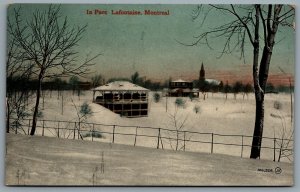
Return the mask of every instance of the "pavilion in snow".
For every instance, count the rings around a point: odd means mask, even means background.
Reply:
[[[185,81],[181,79],[180,79],[173,81],[169,82],[168,96],[175,97],[199,97],[199,89],[197,89],[193,88],[193,82],[189,81]]]
[[[148,98],[149,90],[140,86],[131,83],[126,81],[115,81],[92,89],[93,93],[93,102],[99,104],[116,113],[122,116],[131,117],[137,117],[148,116]]]

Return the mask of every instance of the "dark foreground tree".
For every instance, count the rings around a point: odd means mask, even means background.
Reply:
[[[243,85],[241,82],[237,81],[238,82],[235,82],[232,88],[234,95],[234,99],[236,99],[238,93],[240,93],[242,91]]]
[[[14,127],[16,132],[18,131],[19,125],[21,125],[24,118],[28,118],[29,114],[28,110],[27,110],[26,106],[28,106],[30,94],[31,94],[30,89],[30,80],[32,76],[32,67],[28,65],[25,68],[23,65],[22,54],[17,47],[15,43],[15,37],[11,36],[8,29],[7,51],[6,64],[6,85],[7,83],[6,90],[6,132],[9,133],[11,127]]]
[[[228,94],[232,89],[232,88],[228,83],[228,81],[226,81],[226,83],[223,89],[223,91],[225,94],[226,99],[227,101]]]
[[[78,92],[79,88],[79,81],[80,83],[79,77],[78,77],[74,75],[70,77],[69,82],[70,85],[72,90],[72,94],[75,95],[75,91],[77,90]]]
[[[37,10],[33,12],[32,16],[25,20],[23,20],[24,16],[21,15],[21,8],[10,10],[8,11],[13,11],[13,16],[8,19],[8,26],[9,36],[13,37],[16,45],[22,56],[21,59],[25,65],[32,66],[32,70],[38,82],[36,89],[36,99],[34,107],[32,126],[30,133],[30,135],[34,135],[35,133],[40,100],[42,83],[45,78],[50,78],[74,75],[82,76],[89,72],[89,67],[93,65],[92,60],[99,56],[99,54],[90,58],[87,57],[84,61],[80,61],[76,60],[78,53],[76,50],[78,43],[82,37],[83,33],[85,32],[86,26],[76,26],[72,27],[68,22],[67,17],[62,17],[60,6],[49,5],[47,10]]]
[[[224,46],[222,50],[221,56],[227,53],[231,53],[237,50],[241,52],[241,58],[244,58],[245,44],[249,40],[253,50],[253,70],[252,72],[256,103],[256,113],[254,131],[250,158],[259,158],[260,156],[262,139],[264,124],[264,95],[269,72],[270,63],[275,42],[275,38],[279,27],[294,27],[294,7],[286,5],[210,5],[206,11],[204,6],[198,6],[194,13],[194,19],[204,15],[202,25],[207,17],[208,19],[211,12],[216,13],[223,17],[226,17],[227,22],[215,27],[210,27],[208,31],[203,32],[195,38],[198,39],[193,43],[189,45],[192,46],[205,43],[210,47],[210,39],[221,38],[225,38]],[[259,55],[260,47],[260,41],[262,41],[262,56]]]
[[[130,79],[133,84],[137,84],[138,85],[143,86],[142,83],[143,85],[144,81],[142,77],[141,78],[138,72],[136,72],[132,75],[131,75]]]
[[[242,89],[243,89],[243,100],[244,98],[244,97],[246,94],[248,99],[248,94],[252,92],[253,92],[253,88],[251,84],[250,83],[246,83],[248,84],[244,85]]]

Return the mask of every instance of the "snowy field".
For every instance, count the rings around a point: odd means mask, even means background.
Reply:
[[[91,185],[171,185],[179,185],[183,186],[188,185],[205,186],[209,185],[218,186],[226,185],[235,186],[288,186],[293,185],[293,165],[289,163],[260,160],[246,159],[227,155],[187,152],[166,150],[115,144],[77,140],[60,139],[51,137],[38,137],[25,136],[20,134],[16,135],[11,133],[6,135],[6,177],[5,184],[11,185]]]
[[[186,119],[181,131],[186,131],[208,133],[214,133],[214,143],[222,143],[241,144],[243,139],[243,145],[251,145],[252,139],[246,137],[242,138],[229,136],[225,137],[218,136],[217,134],[235,135],[245,135],[252,136],[254,127],[255,111],[255,102],[254,95],[250,94],[243,98],[242,94],[238,94],[235,100],[233,94],[228,94],[228,98],[226,101],[224,93],[208,93],[207,97],[204,101],[201,93],[198,99],[192,101],[188,98],[182,98],[185,102],[184,107],[177,107],[176,122],[180,124]],[[92,102],[92,91],[85,91],[81,93],[80,97],[73,95],[71,91],[64,91],[59,95],[54,90],[51,94],[45,91],[44,104],[41,98],[40,108],[43,114],[40,119],[60,121],[79,121],[76,112],[84,102],[88,103],[92,109],[93,113],[87,120],[88,122],[101,124],[129,126],[127,127],[116,127],[116,133],[125,133],[135,134],[136,130],[136,126],[162,128],[174,130],[174,121],[171,117],[176,111],[175,98],[167,97],[162,97],[158,103],[154,102],[152,94],[150,92],[149,103],[149,117],[131,118],[122,117],[99,105]],[[290,94],[267,94],[265,97],[265,120],[263,137],[282,137],[282,130],[285,129],[288,134],[291,130],[291,119]],[[207,153],[211,153],[211,135],[204,135],[192,134],[186,136],[187,139],[196,140],[200,140],[208,143],[187,142],[185,146],[186,151],[202,152]],[[250,152],[250,147],[244,146],[243,149],[239,146],[224,145],[216,144],[212,147],[214,153],[238,156],[249,158]],[[157,130],[145,129],[138,129],[138,134],[153,135],[153,138],[137,137],[135,145],[156,148],[157,144]],[[114,141],[119,144],[134,145],[134,136],[115,135]],[[165,149],[175,149],[175,143],[166,137],[175,137],[175,134],[164,132],[162,131],[161,135],[167,138],[161,140]],[[273,160],[274,152],[272,149],[262,149],[261,159]],[[102,138],[93,138],[93,140],[108,142],[112,142],[112,135],[108,134],[102,134]],[[112,126],[93,126],[96,131],[112,132]],[[262,145],[273,148],[274,144],[273,140],[264,139]],[[47,136],[57,136],[52,132],[46,130],[44,134]],[[279,110],[274,107],[274,102],[280,103]],[[200,110],[197,114],[194,110],[195,106]],[[282,158],[281,161],[290,162],[287,158]],[[38,128],[37,134],[41,135],[41,128]],[[91,137],[84,137],[84,140],[91,140]],[[183,146],[181,141],[179,145],[179,148]],[[88,126],[87,130],[93,129]],[[34,103],[33,98],[32,99],[30,103]],[[276,160],[278,157],[278,153],[276,153]],[[41,120],[38,125],[41,126]],[[59,125],[63,127],[67,125]],[[67,137],[65,132],[64,137]],[[61,138],[63,134],[61,131]]]

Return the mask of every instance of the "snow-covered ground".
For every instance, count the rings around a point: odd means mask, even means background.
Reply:
[[[177,107],[176,121],[180,124],[186,119],[182,130],[208,133],[234,135],[247,135],[252,136],[254,127],[255,111],[255,102],[254,95],[250,94],[243,99],[242,94],[238,94],[235,100],[233,94],[228,94],[228,98],[226,101],[224,93],[208,93],[207,98],[203,100],[202,95],[198,98],[192,101],[188,98],[181,98],[186,102],[184,107]],[[116,127],[116,132],[123,133],[135,133],[135,127],[138,126],[174,129],[174,119],[172,120],[171,115],[174,115],[176,110],[174,97],[162,97],[158,103],[155,103],[151,92],[149,99],[149,117],[133,118],[122,117],[103,107],[92,102],[92,91],[86,91],[82,92],[81,96],[73,95],[71,91],[64,91],[59,97],[54,90],[50,96],[50,92],[45,92],[44,107],[41,100],[40,108],[42,109],[43,117],[39,119],[51,120],[78,121],[75,105],[78,109],[82,103],[86,102],[92,107],[93,115],[88,118],[88,122],[103,124],[113,124],[127,126],[133,126],[128,128],[120,127]],[[290,94],[267,94],[265,97],[265,119],[263,137],[281,137],[283,128],[287,129],[287,134],[291,129],[291,119],[290,98]],[[241,156],[241,147],[215,144],[212,152],[237,156]],[[187,142],[186,147],[187,151],[211,152],[211,144]],[[157,143],[157,138],[137,137],[136,144],[138,146],[156,147]],[[214,143],[228,143],[241,144],[242,137],[222,137],[214,135]],[[127,136],[115,135],[115,143],[133,145],[134,141],[134,136]],[[211,135],[202,135],[192,134],[185,137],[192,140],[199,140],[207,142],[211,141]],[[261,158],[264,159],[273,160],[273,149],[262,149]],[[144,134],[157,136],[157,130],[142,129],[138,129],[138,134]],[[174,143],[170,143],[170,139],[163,139],[162,141],[165,149],[175,148]],[[96,131],[112,131],[112,126],[94,126]],[[112,142],[111,135],[103,134],[104,138],[97,138],[96,140],[107,142]],[[273,147],[274,143],[273,140],[264,139],[262,146]],[[243,147],[243,157],[248,158],[250,154],[250,147]],[[243,137],[243,142],[244,145],[251,145],[252,139]],[[164,137],[175,137],[175,134],[161,132]],[[281,106],[279,110],[274,107],[274,102],[279,102]],[[198,114],[194,112],[195,105],[199,110]],[[285,157],[280,160],[290,162]],[[51,136],[50,132],[45,132],[46,135]],[[42,133],[39,128],[38,133]],[[278,152],[275,157],[278,158]],[[92,138],[84,138],[87,140]]]
[[[293,185],[293,165],[289,163],[260,160],[246,159],[227,155],[187,152],[166,150],[106,143],[75,140],[61,139],[50,137],[35,137],[11,134],[6,134],[6,177],[5,184],[10,185],[123,185],[179,185],[183,186],[187,185],[206,186],[210,185],[217,186],[224,185],[237,186],[241,185],[248,186],[288,186]]]

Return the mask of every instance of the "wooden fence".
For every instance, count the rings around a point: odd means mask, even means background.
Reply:
[[[222,148],[222,153],[230,155],[237,155],[227,151],[228,147],[234,147],[240,151],[240,157],[244,157],[245,149],[249,151],[252,146],[252,140],[253,136],[241,135],[235,135],[211,133],[173,130],[164,128],[137,126],[128,126],[112,124],[105,124],[81,122],[60,121],[46,120],[38,120],[35,135],[72,139],[77,139],[126,144],[137,146],[137,140],[143,137],[143,139],[139,146],[151,147],[159,149],[168,149],[188,151],[197,151],[197,148],[203,148],[198,152],[221,153],[215,150]],[[291,161],[290,157],[293,153],[293,140],[291,139],[271,137],[262,137],[264,145],[261,146],[261,150],[267,150],[269,154],[268,159],[272,156],[272,160],[276,161],[278,157],[282,158],[286,157]],[[12,119],[11,121],[10,130],[16,134],[29,134],[30,132],[32,120],[30,119],[19,121]],[[123,139],[120,137],[130,137],[130,139]],[[152,142],[147,142],[145,138],[150,139]],[[197,146],[192,144],[202,144]]]

